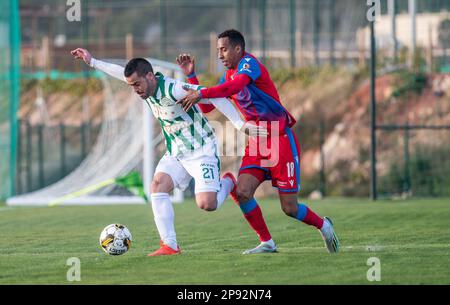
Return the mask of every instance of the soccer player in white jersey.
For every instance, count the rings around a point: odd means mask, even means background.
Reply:
[[[154,218],[161,240],[159,249],[148,255],[151,256],[170,255],[182,253],[176,239],[173,207],[168,194],[176,187],[186,189],[191,179],[195,179],[195,190],[197,206],[209,212],[215,210],[221,206],[229,194],[235,187],[235,179],[231,173],[226,173],[220,180],[220,161],[217,155],[217,148],[216,139],[213,129],[199,108],[195,107],[186,112],[176,102],[188,94],[185,88],[196,89],[200,87],[166,77],[159,73],[154,74],[151,64],[143,58],[135,58],[129,61],[125,67],[109,63],[93,58],[86,49],[78,48],[71,52],[74,57],[82,59],[90,66],[128,83],[134,90],[147,104],[160,124],[165,138],[167,151],[157,165],[151,187],[151,199]],[[237,129],[252,135],[267,135],[267,130],[261,127],[244,122],[237,111],[228,100],[223,98],[206,100],[202,103],[211,103],[229,119]]]

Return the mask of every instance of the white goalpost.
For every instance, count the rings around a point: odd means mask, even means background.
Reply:
[[[164,139],[159,131],[155,137],[153,115],[147,104],[124,83],[105,75],[101,78],[103,85],[103,118],[99,134],[91,151],[76,169],[59,181],[40,190],[8,198],[6,202],[9,206],[46,206],[58,199],[83,189],[90,187],[126,174],[134,170],[141,172],[143,180],[145,194],[150,198],[150,187],[155,165],[155,152],[157,145]],[[90,193],[68,199],[58,203],[62,205],[88,205],[111,204],[145,204],[144,199],[138,196],[131,195],[127,192],[122,192],[114,185],[108,185]],[[168,76],[175,78],[183,79],[184,77],[177,65],[155,59],[149,58],[155,71],[159,71]],[[176,189],[172,198],[173,202],[183,202],[183,192]],[[123,60],[107,60],[106,61],[122,65],[127,63]]]

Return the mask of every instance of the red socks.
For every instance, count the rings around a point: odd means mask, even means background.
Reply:
[[[302,204],[298,204],[298,209],[296,219],[297,219],[309,225],[311,225],[317,228],[317,229],[321,229],[323,225],[323,219],[320,217],[310,209],[306,205],[301,203]]]
[[[260,208],[257,203],[255,199],[253,199],[245,203],[240,204],[241,209],[244,214],[244,216],[250,225],[254,230],[258,236],[261,242],[269,241],[271,237]]]

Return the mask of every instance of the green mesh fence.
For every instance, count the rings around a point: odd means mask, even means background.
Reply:
[[[18,0],[4,0],[0,2],[0,201],[15,193],[16,155],[16,149],[17,127],[16,114],[19,102],[19,91],[20,67],[19,63],[20,51],[20,31],[19,8]]]

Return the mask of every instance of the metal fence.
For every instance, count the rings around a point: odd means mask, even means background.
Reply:
[[[47,186],[63,178],[78,166],[84,159],[93,146],[100,129],[100,125],[93,125],[89,123],[85,123],[80,125],[68,125],[62,123],[54,126],[38,125],[32,125],[27,121],[20,121],[19,126],[17,154],[17,194],[27,193]]]
[[[28,71],[45,70],[79,70],[80,66],[73,63],[67,55],[70,50],[77,46],[89,47],[99,58],[128,58],[132,56],[151,57],[172,61],[181,52],[188,52],[196,56],[200,72],[220,72],[222,68],[216,59],[215,41],[217,34],[228,28],[237,28],[246,36],[247,49],[271,67],[293,67],[325,64],[354,66],[369,60],[368,37],[364,30],[367,26],[365,13],[367,9],[366,1],[354,0],[231,0],[220,1],[206,0],[183,1],[179,0],[154,0],[116,1],[86,0],[80,1],[79,20],[68,20],[67,15],[71,7],[63,1],[41,0],[22,0],[20,9],[22,28],[22,54],[23,68]],[[421,17],[417,19],[418,43],[431,51],[438,69],[447,65],[447,46],[442,46],[437,37],[440,19],[437,15],[450,11],[450,3],[445,0],[417,0],[417,12]],[[396,0],[395,4],[397,19],[398,50],[408,46],[408,0]],[[388,50],[391,38],[388,32],[378,36],[380,48]],[[389,23],[387,1],[380,1],[383,22]]]
[[[399,198],[418,197],[450,197],[450,162],[448,158],[450,151],[450,147],[445,139],[448,139],[450,135],[450,125],[377,125],[380,147],[378,154],[378,158],[388,160],[387,167],[378,169],[380,176],[378,187],[378,194],[381,198],[394,196]],[[382,148],[388,146],[389,150]]]

